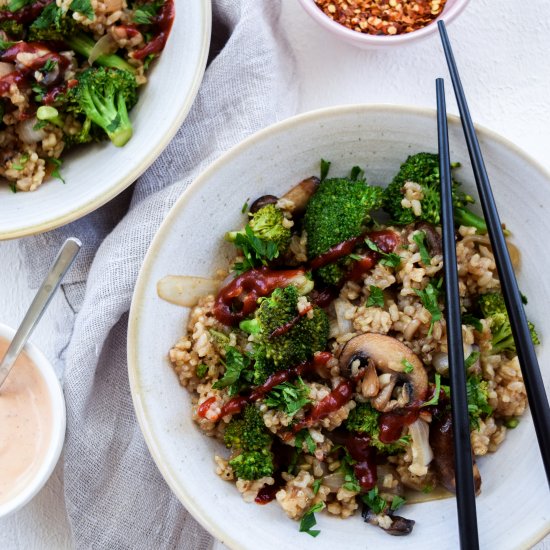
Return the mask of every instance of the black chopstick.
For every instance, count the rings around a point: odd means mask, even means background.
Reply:
[[[486,222],[500,280],[502,292],[510,320],[513,335],[535,429],[548,482],[550,485],[550,409],[535,351],[532,341],[517,282],[514,273],[480,147],[471,117],[444,22],[439,20],[438,25],[445,54],[455,93],[481,204]]]
[[[472,455],[465,369],[462,330],[455,237],[450,156],[444,83],[439,77],[436,81],[439,160],[441,191],[441,213],[443,240],[445,299],[445,312],[447,327],[447,340],[451,389],[452,420],[454,444],[456,493],[460,546],[464,550],[475,550],[479,548]]]

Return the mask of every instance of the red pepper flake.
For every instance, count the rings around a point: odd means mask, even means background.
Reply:
[[[333,20],[350,29],[361,33],[375,35],[392,35],[409,33],[422,28],[433,22],[441,13],[445,6],[446,0],[315,0],[318,7]]]

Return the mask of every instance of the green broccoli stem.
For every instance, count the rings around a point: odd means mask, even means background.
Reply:
[[[94,40],[83,32],[78,32],[66,39],[65,42],[75,51],[84,57],[88,58],[95,44]],[[105,54],[99,56],[95,61],[98,65],[115,68],[128,71],[135,75],[136,69],[131,65],[119,56],[115,54]]]
[[[475,227],[478,233],[483,234],[487,233],[487,227],[484,219],[475,214],[469,210],[465,208],[459,207],[454,208],[455,223],[458,225],[462,225],[471,227]]]

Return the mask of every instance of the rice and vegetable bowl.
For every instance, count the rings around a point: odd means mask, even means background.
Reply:
[[[78,145],[108,139],[117,146],[124,146],[133,134],[129,113],[138,100],[138,88],[147,81],[146,74],[151,63],[163,51],[174,17],[174,0],[135,1],[122,0],[0,0],[0,182],[7,182],[13,191],[34,191],[50,176],[62,179],[59,169],[63,152]]]
[[[169,360],[182,385],[192,394],[192,418],[204,433],[223,442],[228,451],[216,454],[213,467],[221,479],[235,483],[245,501],[263,504],[274,500],[290,518],[299,521],[299,530],[317,537],[315,514],[323,510],[342,519],[360,513],[365,521],[393,535],[410,534],[415,522],[398,514],[403,504],[454,492],[454,464],[442,271],[438,155],[420,153],[409,157],[386,188],[368,184],[362,170],[355,166],[347,177],[329,177],[329,163],[322,161],[320,177],[307,177],[281,197],[266,195],[243,207],[244,228],[227,233],[224,238],[235,245],[236,257],[225,272],[213,274],[211,280],[182,277],[159,283],[159,295],[173,301],[188,288],[195,297],[184,334],[169,352]],[[458,261],[472,449],[476,458],[496,451],[526,409],[527,397],[484,221],[468,209],[472,200],[455,181],[454,192]],[[509,244],[514,264],[519,263],[519,251]],[[476,491],[481,491],[481,476],[475,465]],[[532,326],[533,342],[539,341]]]

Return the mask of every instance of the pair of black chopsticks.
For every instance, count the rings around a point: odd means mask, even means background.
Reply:
[[[443,78],[436,80],[438,135],[441,189],[441,211],[443,234],[447,332],[451,387],[452,416],[455,451],[455,477],[460,540],[461,548],[469,550],[479,549],[472,457],[462,337],[462,327],[459,294],[453,211],[451,170],[444,84]],[[550,409],[523,306],[482,155],[444,22],[439,20],[438,26],[454,90],[482,208],[486,222],[510,322],[544,466],[550,485]]]

